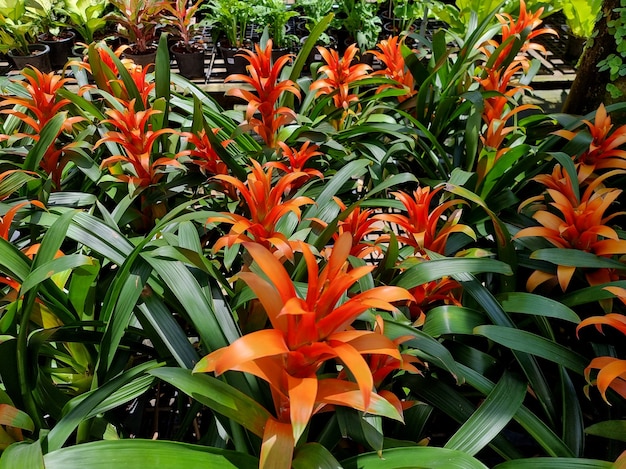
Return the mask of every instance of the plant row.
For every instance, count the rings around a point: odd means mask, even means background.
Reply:
[[[626,127],[616,124],[625,106],[602,107],[590,116],[548,115],[522,101],[540,64],[527,58],[528,49],[543,50],[534,38],[555,32],[541,26],[541,10],[530,13],[522,2],[515,16],[503,13],[473,24],[463,36],[442,29],[429,40],[411,33],[425,47],[413,51],[399,35],[381,41],[370,51],[383,65],[379,71],[355,59],[360,49],[351,43],[344,53],[318,46],[322,65],[302,77],[305,60],[334,17],[328,14],[313,29],[298,56],[273,57],[272,39],[240,52],[248,63],[246,73],[227,77],[245,84],[227,92],[247,103],[242,110],[223,109],[193,83],[171,73],[166,35],[161,36],[153,72],[121,57],[103,43],[89,44],[85,61],[71,63],[72,78],[29,68],[3,85],[0,136],[0,468],[146,467],[303,468],[451,467],[508,469],[529,467],[606,468],[623,464],[625,378],[624,325],[626,235],[622,230]]]

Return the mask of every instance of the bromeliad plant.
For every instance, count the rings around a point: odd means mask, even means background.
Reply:
[[[325,63],[313,77],[300,77],[304,57],[296,57],[291,70],[271,60],[271,43],[248,53],[247,89],[235,92],[249,104],[244,111],[224,110],[199,88],[170,73],[166,38],[162,39],[153,74],[124,61],[102,44],[90,44],[85,63],[71,65],[76,82],[30,70],[4,88],[0,149],[0,468],[58,469],[105,468],[121,454],[126,468],[341,468],[461,467],[466,468],[603,468],[623,464],[624,342],[606,327],[599,333],[587,327],[606,325],[624,331],[625,237],[622,228],[624,133],[616,118],[625,105],[602,108],[590,116],[543,116],[538,109],[514,110],[531,81],[534,63],[522,57],[537,29],[536,13],[523,10],[495,26],[486,21],[461,36],[438,34],[412,51],[398,38],[389,38],[375,50],[385,69],[376,72],[353,61],[356,45],[342,55],[323,50]],[[457,40],[455,55],[444,45]],[[51,167],[52,150],[62,154]]]

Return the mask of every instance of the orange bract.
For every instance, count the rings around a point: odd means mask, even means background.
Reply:
[[[401,102],[405,101],[417,92],[412,74],[410,73],[405,64],[402,52],[402,47],[404,43],[403,39],[397,36],[393,36],[385,40],[380,41],[377,46],[381,51],[369,51],[384,64],[385,68],[381,70],[374,71],[371,75],[379,75],[396,81],[397,85],[387,84],[379,86],[379,91],[389,88],[395,88],[405,90],[406,94],[398,96],[398,101]]]
[[[252,160],[252,167],[246,184],[229,175],[219,175],[214,178],[232,186],[238,191],[249,212],[249,218],[237,214],[224,212],[219,216],[209,218],[207,222],[221,222],[233,224],[229,234],[219,239],[214,246],[214,250],[218,250],[226,245],[230,246],[245,241],[254,241],[263,245],[268,248],[275,248],[282,256],[293,259],[293,250],[290,243],[284,234],[277,231],[276,227],[280,219],[288,213],[295,213],[299,218],[301,214],[300,206],[314,203],[312,199],[305,197],[298,197],[284,201],[285,195],[290,192],[293,185],[302,177],[307,177],[306,173],[300,172],[287,173],[274,184],[272,182],[272,167],[268,168],[266,173],[257,161]]]
[[[608,403],[606,393],[609,387],[626,399],[626,360],[607,356],[594,358],[586,368],[584,373],[587,381],[590,385],[596,384],[604,400]],[[602,326],[607,325],[616,329],[626,336],[626,316],[616,313],[610,313],[603,316],[598,316],[590,317],[580,322],[576,330],[577,336],[581,328],[591,325],[594,325],[599,332],[602,332]],[[609,291],[617,296],[623,303],[626,302],[626,289],[618,287],[606,287],[605,290]],[[591,372],[595,369],[599,370],[595,380],[591,380]]]
[[[278,421],[291,424],[293,433],[293,442],[297,442],[312,415],[327,405],[348,405],[360,410],[397,419],[402,418],[396,407],[373,391],[374,378],[364,355],[380,355],[394,358],[398,369],[403,367],[398,345],[377,331],[353,330],[350,326],[358,316],[370,308],[393,310],[395,301],[410,301],[411,295],[400,287],[377,287],[342,300],[349,289],[361,278],[369,273],[373,267],[359,267],[351,270],[347,261],[352,243],[351,236],[347,233],[339,237],[324,268],[320,270],[316,258],[307,244],[298,242],[307,266],[307,290],[304,299],[298,295],[296,287],[282,264],[272,253],[262,246],[252,243],[244,243],[260,272],[241,272],[238,277],[246,282],[258,297],[270,321],[271,328],[253,332],[240,338],[230,345],[206,356],[195,366],[194,371],[222,373],[229,370],[248,372],[268,382],[271,388]],[[330,370],[325,370],[325,377],[318,377],[317,372],[327,360],[339,360],[354,378],[354,382],[327,376]]]
[[[29,68],[22,72],[25,80],[17,82],[25,89],[28,96],[17,96],[6,97],[0,102],[0,106],[16,105],[14,109],[4,109],[0,112],[14,116],[30,127],[33,131],[15,134],[14,137],[28,137],[38,142],[42,130],[54,116],[65,111],[66,107],[72,102],[68,99],[62,98],[58,93],[69,80],[53,72],[45,74],[34,68]],[[51,175],[56,188],[60,190],[61,175],[67,163],[62,157],[65,147],[59,148],[56,143],[47,148],[40,162],[40,167],[46,174]],[[58,133],[70,132],[75,124],[84,120],[81,116],[67,117]],[[22,111],[19,107],[24,107],[27,112]]]
[[[594,172],[601,169],[615,169],[626,170],[626,151],[618,149],[626,142],[626,124],[614,130],[612,122],[603,104],[600,104],[593,123],[587,120],[582,120],[587,126],[592,139],[587,150],[575,158],[578,164],[579,178],[581,181],[585,180]],[[578,134],[567,130],[560,130],[554,133],[570,140]]]
[[[393,192],[397,199],[403,204],[407,211],[407,215],[393,214],[385,214],[377,215],[373,218],[386,221],[396,225],[402,229],[403,233],[397,239],[407,245],[413,246],[416,253],[425,254],[427,249],[445,255],[445,247],[449,236],[453,233],[464,233],[474,239],[476,234],[469,226],[459,223],[462,210],[457,208],[447,215],[445,222],[443,216],[447,210],[465,202],[458,199],[449,200],[438,204],[434,204],[434,198],[445,186],[440,186],[431,191],[430,187],[421,187],[414,191],[412,196],[403,192]],[[388,239],[387,234],[380,239]],[[443,225],[439,226],[442,221]]]
[[[186,137],[188,141],[193,147],[193,149],[185,150],[179,153],[178,156],[188,155],[192,158],[192,162],[208,175],[228,174],[228,166],[221,160],[204,129],[197,133],[185,132],[180,135]],[[221,143],[225,147],[230,143],[230,139]],[[216,128],[212,130],[213,134],[217,134],[220,130]]]
[[[172,129],[167,128],[152,132],[149,120],[151,116],[161,111],[150,109],[143,111],[135,111],[134,100],[125,104],[125,110],[110,109],[105,113],[110,117],[102,122],[113,126],[119,131],[109,131],[96,143],[96,147],[108,141],[119,144],[124,150],[126,154],[114,155],[103,160],[101,164],[101,168],[110,167],[118,163],[128,163],[132,169],[134,174],[112,174],[118,180],[130,183],[136,187],[146,187],[159,181],[163,173],[161,169],[168,166],[181,166],[175,158],[162,157],[152,161],[153,146],[159,136],[176,132]]]
[[[336,93],[333,96],[334,105],[338,108],[348,109],[350,103],[359,101],[357,94],[351,94],[349,90],[351,85],[367,77],[372,68],[369,65],[360,63],[352,64],[358,51],[357,45],[351,44],[346,50],[341,58],[335,49],[327,49],[318,45],[318,49],[326,65],[319,67],[319,73],[325,75],[325,78],[321,78],[314,81],[310,87],[311,91],[317,90],[316,96]]]
[[[546,239],[555,246],[561,248],[576,249],[605,257],[609,257],[616,254],[626,254],[626,240],[620,240],[616,231],[605,224],[623,212],[604,215],[622,191],[617,189],[603,188],[598,188],[604,178],[597,178],[587,187],[578,204],[571,189],[562,192],[556,189],[548,188],[546,192],[552,200],[549,205],[555,208],[558,213],[554,213],[543,209],[536,212],[533,216],[542,226],[523,228],[514,237],[538,236]],[[562,290],[566,289],[575,271],[575,267],[558,265],[557,270],[557,276]],[[540,283],[548,279],[545,273],[534,273],[529,279],[528,287],[532,290]],[[586,276],[589,283],[594,284],[594,278],[601,278],[596,275]],[[567,179],[563,179],[564,183],[571,182]]]
[[[259,45],[255,45],[255,51],[243,50],[242,56],[250,63],[247,67],[249,76],[240,74],[228,76],[225,81],[238,80],[249,84],[254,88],[255,93],[241,88],[232,88],[227,91],[228,95],[239,97],[247,102],[246,119],[249,127],[257,133],[271,149],[275,146],[277,134],[280,127],[289,123],[296,118],[295,112],[287,107],[277,107],[278,102],[283,93],[291,93],[300,98],[300,92],[296,84],[290,80],[279,81],[281,69],[292,59],[291,55],[282,56],[272,63],[272,41],[268,40],[266,47],[262,49]],[[260,119],[255,117],[256,112],[261,115]]]
[[[531,50],[537,50],[546,54],[545,46],[530,41],[536,37],[543,34],[551,34],[558,35],[556,31],[550,28],[546,28],[536,29],[542,22],[541,16],[543,12],[543,6],[533,13],[529,13],[526,8],[525,2],[520,0],[520,11],[517,20],[507,13],[495,14],[502,27],[500,44],[494,40],[487,41],[491,45],[496,49],[513,37],[519,38],[525,36],[525,41],[520,50],[521,53]],[[496,69],[500,67],[508,58],[513,48],[513,41],[511,41],[499,52],[497,57],[492,66]],[[488,48],[482,47],[483,52],[490,58],[491,52]],[[521,59],[525,67],[528,63],[526,59]]]
[[[304,168],[307,162],[313,157],[322,155],[322,152],[318,151],[319,147],[315,144],[311,144],[311,141],[307,141],[298,149],[289,146],[283,142],[278,142],[279,147],[281,148],[283,157],[286,157],[289,163],[288,165],[282,162],[268,162],[265,166],[277,168],[286,173],[303,173],[307,176],[302,176],[292,188],[296,189],[313,177],[317,177],[323,180],[323,174],[318,170],[310,168]]]

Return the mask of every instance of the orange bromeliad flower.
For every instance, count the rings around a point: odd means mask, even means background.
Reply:
[[[509,40],[508,44],[501,50],[492,65],[494,69],[498,68],[508,59],[514,45],[514,41],[509,38],[519,38],[526,34],[525,41],[520,50],[521,53],[531,50],[537,50],[545,54],[547,53],[545,47],[540,44],[531,42],[535,37],[544,34],[550,34],[559,35],[556,31],[550,28],[546,28],[536,29],[542,22],[541,16],[543,12],[544,8],[539,8],[536,12],[532,13],[527,12],[526,6],[524,0],[520,0],[520,12],[516,21],[509,13],[501,13],[496,15],[502,27],[501,34],[501,42],[499,43],[494,39],[487,41],[487,45],[493,46],[493,51]],[[493,52],[488,48],[484,46],[480,48],[489,58]],[[526,59],[521,59],[526,67],[528,63]]]
[[[227,95],[239,97],[247,102],[246,117],[247,125],[259,135],[271,149],[275,147],[278,129],[296,119],[295,111],[286,107],[275,107],[283,93],[291,93],[300,98],[300,92],[296,84],[291,80],[279,81],[281,69],[292,59],[291,55],[282,56],[272,63],[272,41],[268,40],[266,47],[262,49],[259,45],[255,45],[255,51],[243,50],[243,56],[250,64],[246,67],[250,76],[238,74],[226,77],[225,81],[237,80],[250,84],[254,89],[256,93],[240,88],[232,88],[227,91]],[[260,119],[254,117],[256,113],[260,114]]]
[[[426,250],[433,251],[445,255],[445,247],[449,236],[453,233],[463,233],[475,240],[475,233],[469,226],[459,223],[462,211],[458,208],[453,210],[451,214],[447,215],[443,226],[439,226],[446,211],[455,206],[466,202],[458,199],[449,200],[439,204],[434,203],[434,197],[445,187],[441,185],[432,191],[430,187],[421,187],[414,191],[413,196],[403,192],[393,192],[397,199],[403,204],[407,211],[407,215],[393,214],[378,214],[374,218],[395,224],[403,230],[404,234],[398,236],[398,240],[409,246],[413,246],[416,253],[426,255]],[[381,241],[388,239],[388,235],[381,236]],[[436,207],[431,211],[432,206]]]
[[[289,192],[294,183],[301,177],[307,177],[306,173],[298,172],[288,173],[281,177],[275,185],[272,184],[272,170],[271,166],[266,173],[257,161],[252,160],[252,167],[246,184],[229,175],[217,175],[214,179],[225,182],[238,190],[249,212],[249,218],[237,214],[223,212],[222,215],[209,218],[206,223],[219,222],[233,224],[230,233],[220,238],[213,247],[217,251],[227,244],[228,246],[246,241],[254,241],[261,244],[269,249],[273,248],[288,259],[293,259],[293,249],[286,236],[278,231],[276,227],[280,219],[289,213],[295,213],[299,219],[301,213],[300,206],[315,203],[312,199],[305,197],[298,197],[284,201],[285,194]]]
[[[596,384],[604,400],[609,403],[606,394],[607,390],[611,388],[621,396],[626,399],[626,360],[609,356],[595,357],[585,369],[584,373],[588,384],[584,389],[588,396],[588,386]],[[618,313],[610,313],[603,316],[596,316],[585,319],[579,324],[576,330],[577,336],[581,328],[594,324],[598,332],[602,332],[602,326],[607,325],[612,327],[626,335],[626,316]],[[622,301],[626,305],[626,289],[619,287],[605,287],[604,289],[612,293]],[[595,379],[591,380],[591,374],[592,370],[599,370]]]
[[[258,297],[270,321],[271,328],[250,333],[238,339],[230,345],[209,354],[196,365],[193,372],[213,372],[218,375],[230,370],[250,373],[269,383],[277,416],[266,426],[261,454],[262,467],[290,467],[290,457],[279,466],[274,465],[264,458],[264,449],[271,439],[280,439],[293,447],[305,430],[312,415],[328,405],[346,405],[371,414],[382,415],[401,420],[401,415],[396,406],[375,392],[372,372],[364,356],[379,355],[396,359],[398,367],[402,367],[402,357],[398,349],[398,345],[377,331],[355,330],[350,327],[359,315],[371,308],[394,310],[393,301],[410,301],[410,294],[402,288],[383,286],[359,293],[342,302],[347,291],[360,279],[372,270],[372,266],[350,269],[347,260],[352,242],[350,234],[344,234],[337,241],[325,267],[320,270],[316,259],[306,243],[298,243],[307,265],[308,281],[306,296],[300,297],[294,284],[285,268],[271,252],[258,244],[244,243],[260,273],[242,272],[237,276],[245,281]],[[354,381],[341,379],[326,368],[322,377],[317,374],[325,362],[337,360],[353,377]]]
[[[102,122],[114,126],[118,131],[109,131],[96,143],[96,147],[108,141],[119,144],[124,150],[126,154],[114,155],[103,160],[101,164],[102,168],[111,167],[118,163],[129,164],[134,174],[120,174],[112,171],[112,175],[119,180],[131,184],[136,187],[141,188],[147,187],[159,181],[163,174],[162,168],[170,166],[180,167],[180,163],[174,158],[162,157],[152,162],[153,146],[159,136],[174,133],[173,129],[166,128],[155,131],[150,130],[149,120],[152,115],[159,114],[158,110],[150,109],[143,111],[135,111],[134,100],[126,104],[125,110],[110,109],[105,113],[110,117]]]
[[[4,216],[0,217],[0,237],[7,241],[11,241],[11,226],[15,217],[19,210],[28,205],[35,206],[45,210],[46,208],[44,204],[36,200],[35,200],[18,203],[7,210]],[[20,289],[20,284],[12,278],[8,276],[0,275],[0,284],[8,285],[10,288],[16,292]],[[23,251],[26,255],[32,258],[36,253],[39,248],[39,243],[25,247]],[[56,255],[63,255],[60,251]]]
[[[384,76],[398,83],[396,84],[385,84],[378,87],[378,91],[390,88],[405,90],[406,94],[398,96],[398,101],[402,102],[408,99],[416,93],[414,78],[406,66],[402,52],[402,47],[405,41],[397,35],[384,40],[380,41],[377,46],[381,51],[369,51],[385,65],[384,69],[374,71],[372,75]]]
[[[598,188],[606,177],[599,177],[588,186],[578,204],[571,200],[572,196],[568,190],[565,194],[556,189],[548,188],[547,193],[552,200],[549,205],[555,208],[559,215],[544,209],[536,211],[532,217],[543,226],[525,228],[516,233],[515,238],[531,236],[543,237],[558,248],[575,249],[591,253],[603,257],[626,254],[626,240],[621,240],[614,229],[606,225],[608,221],[626,212],[619,212],[608,215],[604,214],[623,191],[618,189]],[[557,278],[563,291],[565,291],[575,271],[575,267],[559,265],[557,269]],[[540,284],[550,279],[552,275],[536,270],[529,278],[527,285],[531,291]],[[593,273],[586,273],[587,281],[593,285],[610,275],[609,269],[599,269]]]
[[[626,125],[623,125],[618,128],[613,130],[613,124],[603,104],[600,104],[593,123],[587,120],[582,120],[587,126],[592,139],[587,150],[575,158],[578,164],[579,178],[582,182],[597,170],[604,169],[615,169],[626,170],[626,151],[618,149],[626,142]],[[570,140],[574,138],[579,133],[566,130],[559,130],[554,133]]]
[[[193,163],[201,169],[204,173],[212,176],[220,174],[224,175],[228,174],[228,167],[220,158],[204,129],[197,133],[185,132],[181,133],[181,137],[186,137],[193,148],[178,153],[179,156],[187,155],[191,157]],[[225,147],[232,141],[227,140],[222,142],[222,146]],[[218,133],[219,129],[212,129],[214,135]]]
[[[323,155],[319,150],[319,146],[315,144],[311,144],[311,141],[307,141],[298,149],[289,146],[283,142],[278,142],[279,147],[281,148],[283,157],[287,158],[289,165],[282,162],[267,162],[266,166],[277,168],[286,173],[305,173],[308,177],[300,179],[300,186],[309,179],[315,176],[323,180],[323,174],[318,170],[311,168],[303,168],[312,157]]]
[[[374,212],[370,209],[362,209],[357,205],[345,218],[339,219],[337,227],[337,233],[332,236],[335,240],[344,233],[350,233],[352,237],[352,245],[350,255],[359,258],[364,258],[372,253],[377,253],[381,252],[381,248],[372,241],[367,241],[368,236],[378,231],[382,231],[383,225],[377,218],[373,216]],[[348,209],[339,198],[335,197],[334,199],[343,213]]]
[[[311,91],[317,90],[316,96],[326,95],[336,93],[332,96],[335,107],[347,110],[351,102],[358,102],[358,95],[350,93],[350,86],[356,82],[367,77],[372,68],[369,65],[361,63],[352,64],[358,51],[357,45],[351,44],[346,50],[341,58],[335,49],[327,49],[321,46],[317,47],[323,59],[326,64],[319,68],[319,73],[325,75],[325,78],[320,78],[314,81],[310,87]]]
[[[12,136],[19,138],[27,137],[39,142],[41,132],[51,119],[58,114],[64,112],[65,108],[72,102],[68,99],[60,97],[59,92],[69,80],[53,72],[45,74],[34,68],[29,68],[22,71],[25,80],[17,82],[25,89],[27,96],[21,96],[17,95],[3,98],[0,106],[16,105],[14,109],[2,109],[0,113],[11,115],[17,118],[32,129],[30,132],[23,132]],[[56,188],[60,189],[61,175],[68,161],[62,158],[64,150],[69,148],[71,144],[61,148],[57,147],[56,140],[45,152],[40,162],[40,167],[46,174],[51,175]],[[85,119],[79,116],[66,118],[59,132],[71,132],[75,124]],[[10,136],[0,136],[1,140],[6,140]],[[28,112],[22,111],[22,106]]]

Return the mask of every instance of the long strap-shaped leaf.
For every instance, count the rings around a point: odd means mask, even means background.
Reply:
[[[258,436],[263,435],[265,425],[271,414],[257,402],[237,389],[212,376],[204,374],[192,374],[190,370],[186,370],[179,368],[161,368],[150,371],[151,374],[169,383],[188,395],[192,397],[216,412],[240,424]]]
[[[38,440],[32,443],[22,442],[11,445],[2,453],[2,457],[0,459],[0,469],[13,469],[22,468],[27,469],[45,469],[42,454],[41,442]]]
[[[532,412],[526,407],[522,405],[515,414],[514,418],[535,440],[546,452],[549,455],[555,457],[573,457],[574,455],[568,446],[542,421]],[[481,373],[459,363],[459,368],[461,368],[468,384],[483,394],[488,395],[493,391],[495,384],[488,379]]]
[[[40,285],[39,283],[25,294],[21,309],[20,327],[17,338],[17,369],[21,390],[34,389],[32,370],[29,362],[28,347],[28,338],[30,331],[30,319]],[[76,212],[68,211],[62,215],[48,230],[43,238],[38,251],[31,265],[31,273],[41,266],[53,260],[65,238],[67,231],[72,219]],[[26,392],[24,398],[25,409],[33,419],[37,428],[41,428],[42,423],[40,413],[34,400],[32,393]]]
[[[470,455],[474,455],[487,445],[511,420],[522,404],[526,391],[526,383],[516,378],[511,373],[505,373],[496,386],[477,410],[445,444],[445,448],[456,449]]]
[[[127,371],[103,384],[98,388],[87,395],[82,395],[74,399],[79,403],[73,406],[69,403],[69,410],[47,435],[47,447],[49,451],[57,450],[63,446],[79,424],[90,416],[94,410],[108,398],[122,387],[135,380],[144,378],[147,371],[159,366],[156,362],[152,361],[138,366]],[[120,401],[119,404],[124,403]]]
[[[376,453],[369,453],[357,456],[341,462],[343,469],[379,469],[402,468],[415,468],[420,467],[432,469],[484,469],[488,468],[479,461],[471,456],[460,451],[443,448],[423,446],[417,446],[415,447],[396,448],[383,451],[382,458]]]
[[[47,453],[44,458],[45,469],[109,469],[113,467],[122,467],[126,469],[144,469],[148,468],[171,469],[256,469],[258,465],[258,459],[242,453],[203,446],[166,441],[132,439],[126,440],[101,441],[74,446]],[[13,468],[20,467],[30,467],[36,469],[36,466],[12,466]]]

